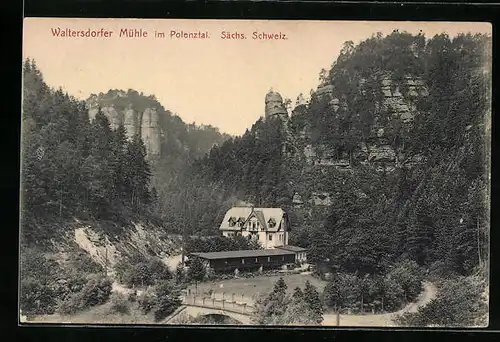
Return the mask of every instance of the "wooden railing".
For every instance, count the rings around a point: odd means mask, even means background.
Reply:
[[[190,295],[183,298],[183,304],[188,305],[202,307],[227,311],[247,315],[249,315],[253,312],[254,308],[253,304],[246,302],[242,301],[238,301],[238,298],[234,296],[229,296],[229,298],[224,298],[214,295],[210,296],[196,295]]]

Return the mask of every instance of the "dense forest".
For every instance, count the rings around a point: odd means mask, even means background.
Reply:
[[[281,206],[290,213],[293,229],[292,243],[310,248],[310,260],[324,264],[329,268],[347,272],[380,273],[395,261],[408,258],[423,266],[439,263],[448,271],[468,275],[488,260],[489,200],[489,136],[487,116],[489,112],[491,73],[490,56],[491,42],[489,37],[482,35],[460,35],[452,39],[444,34],[427,39],[423,36],[396,32],[386,37],[377,34],[357,45],[347,42],[330,70],[323,70],[320,76],[321,84],[333,86],[333,97],[339,100],[338,110],[333,110],[324,97],[312,96],[309,104],[296,106],[289,121],[259,120],[243,136],[230,139],[220,146],[216,146],[205,156],[194,163],[190,176],[194,191],[200,191],[198,198],[213,198],[211,210],[204,212],[208,222],[219,222],[224,199],[239,198],[260,206]],[[410,97],[404,81],[409,76],[424,80],[429,96],[414,99],[413,120],[407,124],[383,107],[382,81],[388,74],[405,98]],[[373,130],[384,128],[386,140],[392,149],[403,151],[406,158],[418,156],[419,163],[396,163],[392,171],[378,170],[358,153],[360,143],[373,139]],[[326,148],[350,161],[349,173],[334,167],[312,166],[306,162],[303,150],[309,144],[319,149]],[[313,191],[329,192],[332,205],[326,208],[312,205],[295,206],[292,200],[295,192],[308,199]]]
[[[87,102],[75,99],[60,89],[52,89],[44,81],[43,77],[34,60],[26,60],[23,66],[22,169],[22,229],[23,243],[39,242],[58,236],[68,220],[74,217],[113,222],[116,229],[127,226],[131,218],[150,219],[173,233],[181,228],[173,222],[162,220],[166,214],[161,208],[176,206],[180,200],[167,194],[171,181],[183,173],[191,160],[201,156],[212,146],[229,138],[211,126],[184,123],[179,117],[164,109],[154,96],[146,96],[131,89],[127,91],[111,90],[107,94],[92,95],[91,99],[99,104],[99,113],[90,121]],[[143,141],[137,134],[133,139],[127,139],[123,124],[113,130],[109,120],[100,109],[111,103],[118,109],[132,105],[137,111],[153,106],[159,108],[159,122],[162,129],[161,154],[155,161],[147,157]],[[115,96],[123,92],[126,96]]]
[[[241,136],[231,137],[210,126],[186,124],[176,115],[163,108],[154,96],[146,96],[133,90],[114,90],[90,97],[100,108],[90,121],[87,103],[48,86],[33,60],[24,62],[21,170],[21,240],[24,245],[38,244],[63,235],[74,219],[113,223],[105,226],[107,235],[119,236],[135,220],[154,222],[168,233],[180,233],[185,226],[190,237],[186,246],[189,251],[210,251],[260,248],[241,239],[214,238],[226,210],[241,200],[262,207],[282,207],[289,215],[292,226],[290,244],[308,248],[308,257],[321,275],[332,272],[335,276],[321,295],[322,303],[332,309],[372,306],[372,310],[395,310],[417,297],[428,271],[440,280],[452,276],[458,281],[441,284],[439,296],[424,312],[400,318],[405,324],[422,325],[475,320],[483,308],[474,308],[483,289],[468,277],[488,270],[489,254],[489,235],[491,40],[490,36],[463,34],[451,38],[444,34],[431,37],[395,32],[384,38],[380,33],[359,43],[346,42],[331,68],[320,72],[320,86],[308,102],[298,101],[289,118],[261,118]],[[143,140],[137,135],[128,140],[123,124],[114,129],[101,107],[110,104],[121,110],[131,105],[138,111],[151,107],[158,108],[161,133],[161,154],[155,159],[148,158]],[[44,300],[55,306],[52,274],[37,282],[37,275],[48,267],[27,248],[23,270],[29,277],[23,282],[26,306],[39,313],[40,301],[31,294],[50,292]],[[140,260],[137,267],[122,268],[121,277],[134,284],[153,279],[158,274],[170,281],[174,275],[158,267],[158,260]],[[300,291],[296,291],[295,297],[285,296],[282,284],[278,284],[268,299],[263,299],[259,319],[268,316],[266,303],[275,297],[284,303],[280,320],[289,321],[290,312],[305,310]],[[387,86],[392,94],[399,91],[404,102],[410,104],[405,116],[387,104]],[[103,287],[110,294],[110,282],[99,278],[84,281],[75,276],[86,294]],[[409,83],[417,80],[424,85],[426,96],[416,96]],[[70,308],[86,307],[84,297],[71,297]],[[328,194],[329,205],[319,205],[311,199],[318,194]],[[394,155],[377,162],[369,156],[372,151]],[[316,323],[315,302],[304,315]],[[179,303],[166,302],[161,305],[161,316]],[[471,314],[464,317],[443,308],[454,307]],[[90,273],[103,273],[97,264]],[[330,89],[327,95],[321,95],[319,89]]]

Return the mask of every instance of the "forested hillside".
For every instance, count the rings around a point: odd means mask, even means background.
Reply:
[[[238,198],[262,206],[281,206],[290,212],[294,233],[292,243],[310,248],[310,260],[326,264],[330,269],[351,272],[381,273],[396,260],[409,258],[424,266],[438,264],[446,270],[468,275],[488,260],[489,202],[489,125],[491,69],[490,59],[491,39],[483,35],[459,35],[454,39],[442,34],[427,40],[424,36],[396,32],[386,37],[376,35],[356,45],[348,41],[330,70],[323,70],[320,76],[321,88],[328,89],[328,97],[316,91],[308,104],[297,105],[289,120],[260,120],[242,136],[227,141],[196,162],[192,170],[191,181],[198,197],[214,198],[211,210],[204,211],[203,218],[210,222],[224,208],[224,199]],[[331,205],[321,206],[309,202],[315,192],[328,194]],[[423,95],[416,94],[414,84],[421,85]],[[384,92],[399,93],[398,102]],[[293,201],[297,193],[303,201]]]
[[[184,216],[187,210],[184,205],[186,195],[184,183],[185,173],[191,162],[197,158],[201,158],[213,145],[220,144],[229,139],[230,135],[219,132],[218,128],[208,125],[198,125],[194,123],[186,124],[181,118],[165,108],[158,101],[154,95],[147,96],[132,89],[126,91],[114,89],[106,93],[92,94],[87,101],[91,106],[104,108],[112,106],[114,115],[122,115],[125,110],[132,110],[136,113],[142,113],[149,108],[154,108],[158,116],[158,128],[160,132],[158,146],[161,154],[147,158],[151,168],[151,187],[156,200],[150,208],[154,215],[163,220],[168,230],[174,232],[180,232],[182,226],[192,221],[187,222]]]

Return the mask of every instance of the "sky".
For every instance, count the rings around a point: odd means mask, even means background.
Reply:
[[[23,57],[34,58],[47,83],[54,88],[60,87],[77,98],[86,99],[93,93],[106,92],[110,89],[134,89],[147,95],[153,94],[165,108],[178,115],[187,123],[203,124],[218,127],[220,131],[234,135],[240,135],[264,114],[264,97],[271,88],[294,103],[300,92],[307,96],[311,89],[316,89],[319,82],[319,73],[322,68],[329,69],[339,53],[344,42],[351,40],[356,44],[376,33],[389,34],[395,29],[416,34],[421,30],[428,38],[441,33],[447,33],[451,36],[461,33],[491,33],[490,23],[428,22],[307,21],[155,19],[103,19],[25,18],[24,22],[23,45]],[[94,38],[54,36],[53,31],[58,28],[76,30],[101,30],[114,31],[109,37],[98,37]],[[209,39],[180,39],[170,37],[171,32],[209,32]],[[253,32],[285,34],[287,39],[271,40],[252,40]],[[119,37],[120,29],[138,29],[148,33],[147,37]],[[247,39],[221,39],[222,32],[245,34]],[[154,31],[165,33],[165,37],[155,37]]]

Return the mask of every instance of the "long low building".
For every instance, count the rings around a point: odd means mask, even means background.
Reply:
[[[306,249],[300,247],[288,246],[277,247],[273,249],[251,250],[228,251],[204,253],[191,253],[189,258],[197,257],[203,260],[207,268],[210,268],[217,272],[222,272],[233,271],[236,269],[241,270],[258,269],[261,267],[264,269],[274,269],[289,265],[306,262]]]

